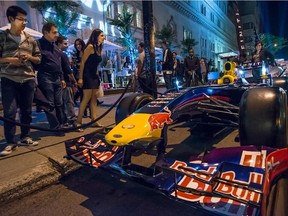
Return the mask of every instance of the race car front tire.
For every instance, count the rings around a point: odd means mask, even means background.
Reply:
[[[268,200],[266,211],[266,216],[276,216],[274,215],[281,216],[287,216],[288,214],[288,207],[287,203],[288,197],[288,179],[286,174],[286,177],[281,177],[272,187],[269,195]]]
[[[287,99],[285,91],[281,88],[277,87],[258,87],[247,90],[243,95],[240,102],[239,121],[239,132],[240,144],[243,146],[251,145],[258,146],[265,146],[275,148],[282,148],[287,146],[288,137],[287,134],[287,120],[286,101]]]
[[[116,112],[115,120],[116,124],[120,123],[121,121],[127,117],[140,108],[144,106],[148,103],[154,100],[154,99],[151,95],[144,93],[133,93],[122,99],[117,107]]]

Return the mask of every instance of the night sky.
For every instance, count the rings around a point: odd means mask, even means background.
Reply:
[[[263,32],[268,33],[270,33],[276,36],[284,37],[288,38],[288,24],[287,26],[288,20],[288,1],[260,1],[260,6],[263,12],[261,15],[261,17],[263,21]]]
[[[288,2],[287,0],[285,1],[259,1],[262,13],[261,14],[261,18],[263,22],[263,33],[270,33],[270,34],[288,39]],[[285,47],[277,52],[276,54],[275,52],[275,58],[283,58],[288,61],[288,47]]]

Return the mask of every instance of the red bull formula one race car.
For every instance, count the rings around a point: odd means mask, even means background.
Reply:
[[[120,101],[116,111],[116,127],[108,128],[65,142],[66,150],[69,157],[81,164],[103,169],[141,182],[178,201],[206,210],[207,214],[222,215],[288,215],[288,171],[287,100],[286,91],[288,82],[286,78],[276,79],[273,86],[262,85],[250,86],[240,86],[233,84],[228,85],[202,86],[169,91],[156,99],[147,94],[132,93]],[[171,126],[182,122],[196,123],[193,126],[204,124],[221,128],[225,127],[238,128],[240,145],[236,147],[217,148],[206,152],[202,152],[201,156],[193,156],[185,160],[178,158],[170,158],[164,154],[167,143],[167,129]],[[133,163],[133,156],[150,151],[148,149],[156,149],[155,162],[148,167]]]

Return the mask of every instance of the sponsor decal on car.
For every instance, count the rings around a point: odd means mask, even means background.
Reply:
[[[161,112],[153,114],[149,117],[148,122],[151,128],[151,131],[158,129],[162,129],[163,128],[165,124],[172,124],[173,122],[173,120],[171,118],[171,112],[168,107],[164,107],[164,110],[167,112]]]

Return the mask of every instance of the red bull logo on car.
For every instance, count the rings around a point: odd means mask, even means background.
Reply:
[[[173,122],[173,120],[171,118],[171,112],[168,107],[164,107],[164,110],[168,112],[161,112],[153,114],[149,117],[148,122],[151,128],[151,131],[158,129],[162,129],[163,128],[165,124],[172,124]]]

